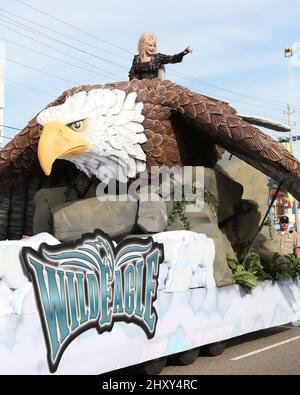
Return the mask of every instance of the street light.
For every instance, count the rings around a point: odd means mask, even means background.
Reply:
[[[293,49],[289,47],[288,47],[284,49],[284,53],[285,57],[292,57],[293,55]]]

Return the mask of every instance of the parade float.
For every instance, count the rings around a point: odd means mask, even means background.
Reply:
[[[228,339],[251,332],[283,324],[300,319],[299,262],[291,257],[277,256],[274,231],[268,220],[268,198],[267,175],[276,180],[294,196],[300,198],[300,163],[281,145],[252,125],[226,103],[194,92],[171,82],[154,79],[102,85],[84,85],[68,90],[35,117],[0,153],[0,326],[0,374],[99,374],[138,364],[147,372],[158,372],[170,357],[182,363],[190,363],[197,357],[200,347],[215,355],[222,352]],[[177,169],[183,179],[187,168],[190,172],[191,199],[184,193],[176,200],[176,176],[165,179],[159,169]],[[127,191],[137,193],[135,200]],[[182,181],[178,190],[185,191]]]

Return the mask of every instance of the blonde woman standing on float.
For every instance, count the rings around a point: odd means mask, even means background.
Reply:
[[[181,52],[172,56],[159,53],[156,53],[157,45],[157,40],[154,34],[147,32],[142,35],[139,40],[138,45],[138,50],[139,54],[134,56],[131,68],[129,74],[129,80],[138,79],[151,79],[159,77],[159,78],[164,79],[164,65],[171,63],[180,63],[184,56],[192,52],[192,50],[189,46]]]

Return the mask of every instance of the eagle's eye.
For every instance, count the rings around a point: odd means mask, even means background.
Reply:
[[[77,121],[70,124],[68,126],[72,129],[77,132],[81,132],[82,131],[86,128],[86,124],[85,120],[79,120],[81,121]]]

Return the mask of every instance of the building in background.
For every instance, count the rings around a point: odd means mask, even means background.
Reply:
[[[277,196],[272,207],[271,213],[271,217],[275,226],[280,223],[279,222],[280,218],[284,215],[288,215],[288,212],[291,208],[291,202],[289,201],[289,197],[287,192],[285,191],[280,191]],[[269,188],[270,186],[270,191],[269,200],[271,201],[276,192],[278,186],[277,182],[271,179],[270,178]],[[291,225],[295,224],[295,217],[291,215],[291,211],[289,217]]]

